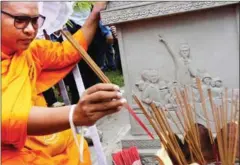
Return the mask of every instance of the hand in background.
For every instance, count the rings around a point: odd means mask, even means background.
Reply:
[[[110,26],[112,33],[115,39],[116,37],[117,39],[117,30],[115,26]]]
[[[108,2],[104,1],[106,2],[95,2],[94,5],[93,10],[94,12],[98,12],[99,13],[101,11],[106,9],[107,5]]]
[[[106,35],[106,42],[109,44],[113,44],[114,43],[114,39],[112,35],[108,35],[107,37]]]

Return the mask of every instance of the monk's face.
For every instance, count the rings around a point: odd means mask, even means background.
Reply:
[[[18,28],[22,26],[24,20],[18,19],[20,20],[17,20],[7,14],[11,14],[13,16],[23,16],[36,17],[39,15],[38,10],[38,6],[37,2],[2,2],[2,11],[1,15],[2,31],[2,46],[6,49],[11,52],[14,52],[23,50],[27,49],[35,37],[37,33],[38,28],[34,28],[31,22],[24,28],[22,28],[24,29]],[[7,13],[2,13],[5,12]],[[15,26],[17,25],[18,27]]]

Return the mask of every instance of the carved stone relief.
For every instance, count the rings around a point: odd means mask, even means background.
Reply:
[[[113,9],[126,7],[137,6],[145,4],[153,3],[155,2],[148,2],[140,1],[142,2],[132,1],[112,1],[108,3],[107,8],[107,9],[111,9],[111,10]]]
[[[126,2],[110,2],[108,5],[108,10],[101,12],[101,17],[103,24],[107,25],[110,24],[122,23],[123,22],[137,20],[154,17],[172,14],[198,10],[214,7],[237,3],[238,2],[230,1],[208,1],[196,2],[192,1],[184,2],[128,2],[124,1]]]
[[[214,101],[217,103],[221,104],[222,99],[224,90],[223,82],[219,77],[215,77],[211,75],[204,69],[199,69],[191,65],[191,59],[190,46],[186,43],[182,44],[180,47],[179,55],[176,54],[174,50],[172,50],[170,45],[167,40],[160,36],[160,43],[164,45],[171,57],[174,62],[175,68],[175,76],[173,81],[168,81],[164,79],[156,69],[146,69],[141,72],[140,79],[135,84],[135,85],[140,93],[142,102],[145,103],[146,107],[149,108],[150,103],[154,102],[158,106],[162,108],[166,108],[170,111],[166,111],[171,126],[174,127],[175,124],[173,123],[172,118],[176,122],[180,124],[175,112],[177,108],[177,105],[175,99],[176,98],[174,90],[175,86],[182,90],[182,87],[186,85],[191,88],[189,92],[193,91],[196,109],[197,121],[204,125],[206,124],[206,120],[202,111],[199,92],[197,88],[196,81],[196,77],[200,78],[202,82],[203,93],[206,99],[206,103],[208,111],[208,115],[210,123],[214,121],[211,111],[210,105],[210,101],[208,99],[207,89],[211,89]],[[232,94],[232,89],[228,89],[228,108],[230,105]],[[239,96],[239,89],[234,89],[234,97]],[[190,102],[193,100],[189,97]],[[212,129],[214,129],[213,124],[212,125]],[[177,128],[172,128],[175,130]],[[179,131],[175,131],[176,133]],[[188,95],[191,96],[191,94]]]
[[[141,161],[143,165],[158,165],[159,164],[157,160],[152,156],[143,156],[145,157],[141,157]]]

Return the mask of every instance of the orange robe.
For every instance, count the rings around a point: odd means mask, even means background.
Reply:
[[[62,44],[45,40],[34,40],[28,49],[22,52],[19,52],[12,56],[8,56],[2,52],[1,62],[2,66],[2,127],[1,131],[2,135],[1,142],[2,164],[5,165],[91,165],[90,153],[86,141],[84,143],[84,163],[79,163],[79,154],[70,129],[62,132],[46,136],[27,136],[27,122],[29,113],[32,106],[46,106],[46,103],[41,93],[55,84],[64,77],[67,73],[71,71],[74,66],[81,58],[76,50],[68,41],[64,41]],[[74,34],[74,38],[87,50],[87,44],[81,30],[80,30]]]

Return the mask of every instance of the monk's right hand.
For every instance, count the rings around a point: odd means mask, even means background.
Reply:
[[[123,98],[119,88],[117,85],[111,84],[98,84],[91,87],[86,90],[76,106],[75,109],[73,120],[75,125],[80,126],[89,126],[94,125],[96,121],[105,116],[108,115],[115,113],[121,110],[121,109],[126,102],[126,99]]]

